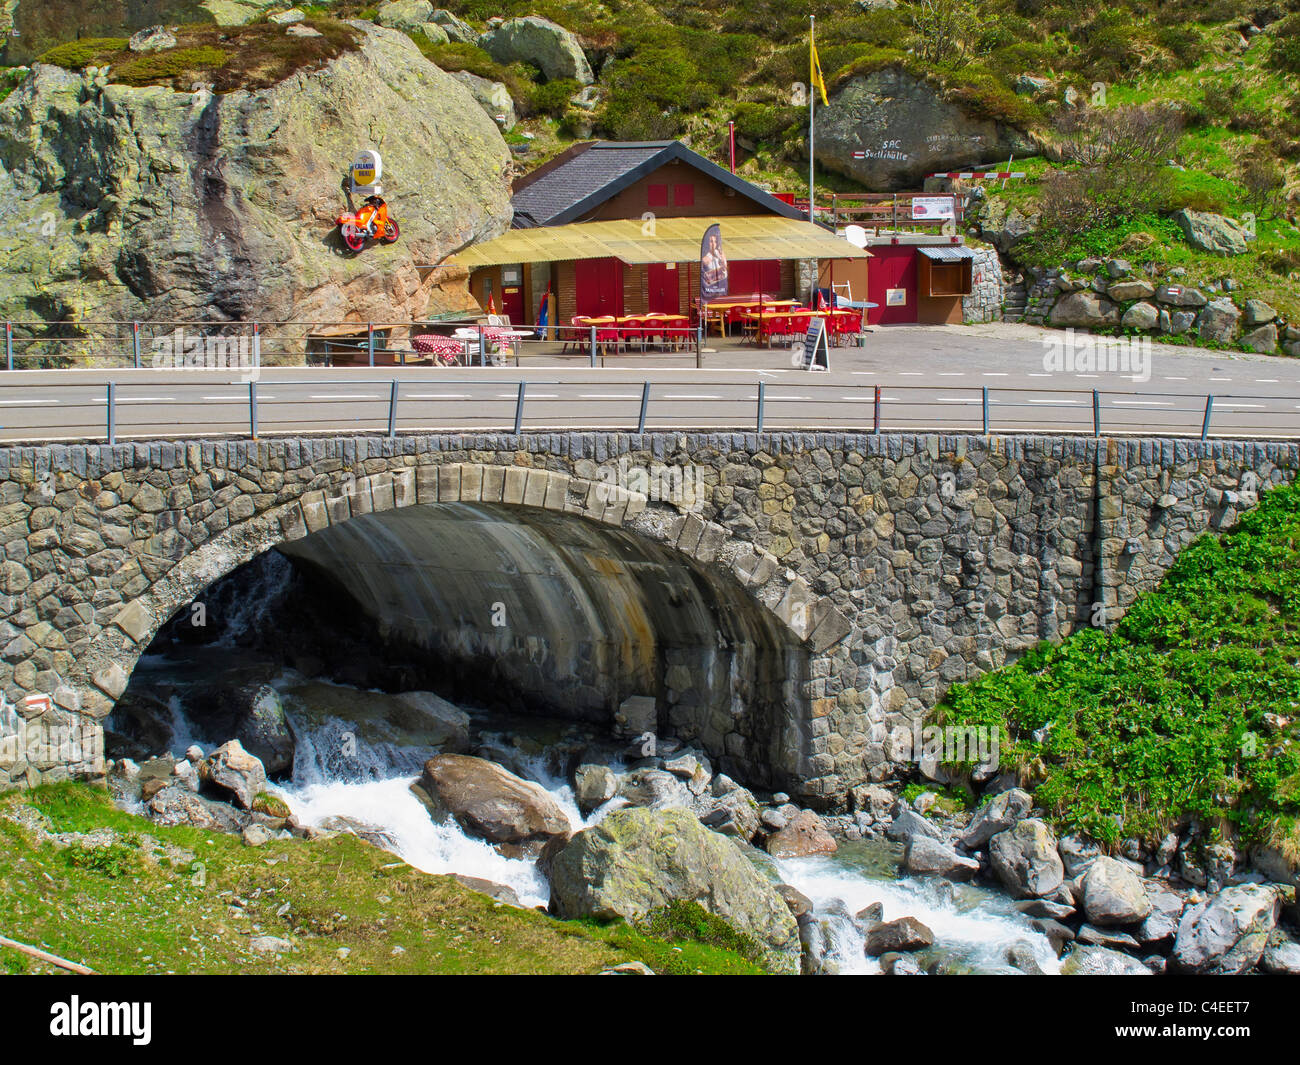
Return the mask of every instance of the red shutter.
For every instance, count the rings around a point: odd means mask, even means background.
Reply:
[[[648,186],[648,206],[652,208],[657,207],[664,207],[668,205],[668,186],[665,184],[652,184]]]
[[[673,202],[674,206],[693,206],[695,202],[695,189],[693,184],[675,184],[673,187]]]

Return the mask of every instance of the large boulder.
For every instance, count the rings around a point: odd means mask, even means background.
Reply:
[[[379,5],[376,15],[376,21],[382,26],[409,33],[422,31],[425,24],[434,22],[434,5],[428,0],[390,0]]]
[[[969,880],[979,872],[980,865],[977,860],[959,854],[951,847],[926,835],[916,834],[909,838],[904,851],[902,867],[908,873],[919,876],[937,876],[956,881]]]
[[[930,928],[917,919],[910,916],[877,925],[868,931],[865,942],[865,953],[869,956],[876,956],[890,952],[919,950],[934,944],[934,935]]]
[[[1230,297],[1220,297],[1209,301],[1201,311],[1197,320],[1197,327],[1202,340],[1221,343],[1228,343],[1236,334],[1241,315],[1240,311]]]
[[[618,792],[619,783],[617,775],[607,765],[593,763],[580,765],[574,775],[574,796],[581,812],[588,814],[613,798]]]
[[[1031,146],[1029,139],[1013,127],[968,110],[946,98],[940,87],[899,67],[889,67],[847,79],[817,116],[817,162],[872,189],[919,187],[925,177],[937,171],[949,171],[1025,153]]]
[[[237,727],[236,738],[249,753],[261,761],[267,774],[280,774],[292,770],[295,750],[295,739],[287,720],[279,693],[270,685],[260,685],[253,690],[248,701],[247,709]]]
[[[785,901],[733,841],[706,829],[689,811],[631,808],[614,811],[597,825],[577,833],[550,862],[552,908],[561,918],[639,919],[674,900],[694,901],[754,940],[764,949],[767,966],[777,972],[794,973],[799,969],[800,950],[798,926]]]
[[[1181,919],[1173,948],[1172,960],[1181,972],[1216,975],[1233,975],[1246,972],[1259,962],[1279,916],[1280,900],[1274,889],[1253,883],[1229,887],[1208,899],[1186,910]]]
[[[489,117],[503,129],[509,130],[517,124],[518,118],[514,101],[504,83],[484,78],[467,71],[451,71],[451,76],[464,84]]]
[[[1048,826],[1040,819],[1027,819],[1019,822],[1012,828],[992,837],[989,844],[989,853],[994,871],[1007,890],[1018,897],[1040,897],[1052,894],[1062,885],[1064,874],[1063,864],[1057,851],[1056,840]]]
[[[1131,868],[1119,860],[1104,856],[1096,859],[1084,874],[1082,883],[1084,912],[1091,923],[1100,926],[1128,925],[1143,921],[1153,910],[1141,880]]]
[[[250,823],[249,815],[224,803],[207,800],[181,786],[165,786],[149,798],[147,806],[151,820],[160,825],[168,827],[185,826],[211,831],[230,833],[238,833]]]
[[[832,853],[837,850],[837,844],[815,812],[805,810],[800,812],[784,826],[767,837],[765,846],[769,854],[778,858],[801,857],[810,855]]]
[[[733,836],[747,842],[753,839],[761,827],[761,810],[753,795],[747,789],[736,786],[715,799],[711,808],[707,809],[700,815],[703,822],[714,830],[725,835]],[[703,799],[706,806],[709,800]]]
[[[1027,817],[1032,807],[1032,799],[1028,792],[1018,788],[1011,788],[996,795],[980,808],[972,819],[961,839],[962,845],[969,850],[981,848],[995,835],[1011,828],[1019,821]]]
[[[480,46],[499,63],[525,62],[537,67],[548,80],[573,79],[584,85],[593,84],[594,77],[578,38],[571,32],[545,18],[531,16],[510,19],[497,28],[484,34],[479,41]]]
[[[445,754],[429,759],[418,784],[431,801],[431,813],[451,816],[468,832],[494,843],[503,844],[543,843],[553,837],[569,835],[572,827],[567,817],[552,797],[539,785],[519,777],[493,762],[467,755]]]
[[[1172,215],[1188,243],[1200,250],[1226,255],[1239,255],[1247,252],[1247,232],[1237,220],[1217,214],[1181,208]]]
[[[1118,325],[1121,316],[1116,305],[1109,300],[1093,292],[1084,290],[1063,295],[1053,306],[1048,319],[1051,325],[1061,327],[1100,328]]]
[[[684,782],[674,775],[660,769],[645,768],[631,771],[619,781],[618,794],[631,805],[659,810],[666,809],[694,809],[696,799]]]
[[[1138,927],[1135,933],[1136,938],[1143,943],[1159,942],[1171,938],[1176,934],[1185,905],[1184,900],[1178,895],[1170,891],[1157,890],[1147,893],[1151,906],[1151,911]]]
[[[202,783],[222,792],[229,793],[243,809],[251,809],[255,797],[267,788],[267,778],[262,762],[244,749],[239,740],[231,740],[221,746],[199,764],[198,775]]]
[[[395,321],[469,306],[456,270],[420,271],[466,245],[502,233],[509,223],[508,149],[498,129],[464,85],[426,60],[408,36],[393,30],[358,22],[358,46],[317,69],[304,69],[270,88],[216,94],[161,86],[131,87],[41,64],[0,103],[0,203],[20,204],[24,218],[50,217],[49,239],[7,241],[0,249],[0,314],[14,319],[138,320]],[[334,222],[346,202],[341,187],[347,167],[371,130],[402,131],[383,140],[385,197],[401,225],[402,240],[355,257],[343,254]]]

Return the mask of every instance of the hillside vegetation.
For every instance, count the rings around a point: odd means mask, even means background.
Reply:
[[[946,722],[995,726],[1003,732],[1002,760],[1035,785],[1036,800],[1063,826],[1112,844],[1129,837],[1156,840],[1183,817],[1196,818],[1211,835],[1222,833],[1279,849],[1295,867],[1300,858],[1300,487],[1286,486],[1269,492],[1229,535],[1203,537],[1184,549],[1158,589],[1139,598],[1114,630],[1084,629],[1057,645],[1043,644],[1012,666],[951,690],[937,713]]]

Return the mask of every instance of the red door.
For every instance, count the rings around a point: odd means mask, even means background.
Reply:
[[[675,264],[651,264],[647,268],[648,294],[648,312],[670,314],[679,314],[679,272]]]
[[[520,324],[526,322],[522,280],[522,267],[518,265],[502,267],[501,313],[508,316],[512,324]]]
[[[623,264],[619,259],[611,258],[579,260],[575,261],[576,309],[578,315],[590,317],[619,316],[623,315]]]
[[[868,324],[915,324],[918,320],[918,283],[915,248],[911,246],[873,245],[870,249],[872,257],[868,264],[868,300],[879,306],[868,310]]]

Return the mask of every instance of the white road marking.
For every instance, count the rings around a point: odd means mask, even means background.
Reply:
[[[1165,377],[1161,380],[1170,381],[1185,381],[1189,379],[1186,377]]]
[[[468,399],[473,397],[469,394],[434,393],[432,394],[419,393],[421,394],[404,394],[399,397],[402,399]]]
[[[716,395],[694,394],[666,394],[661,398],[668,399],[721,399],[722,397]]]
[[[1243,409],[1264,409],[1266,405],[1262,404],[1251,404],[1231,402],[1216,401],[1216,407],[1227,407]]]
[[[980,402],[979,400],[972,398],[948,397],[937,397],[935,402],[944,403],[949,403],[972,404]]]
[[[307,397],[313,400],[376,400],[384,397],[367,394],[312,394]]]
[[[602,394],[580,394],[579,398],[588,399],[641,399],[641,393],[625,394]]]
[[[1280,383],[1280,379],[1255,379],[1255,383]]]
[[[1116,399],[1113,405],[1154,406],[1173,406],[1172,402],[1168,401],[1123,400]]]
[[[989,377],[1005,377],[1010,375],[1004,372],[985,372],[982,376]]]
[[[965,376],[965,372],[942,372],[936,375],[942,377],[956,377]]]
[[[61,401],[50,399],[32,399],[30,400],[6,400],[0,401],[0,406],[12,406],[47,405],[56,405]]]
[[[1078,405],[1079,401],[1071,399],[1030,399],[1026,402],[1030,404],[1069,405]]]

